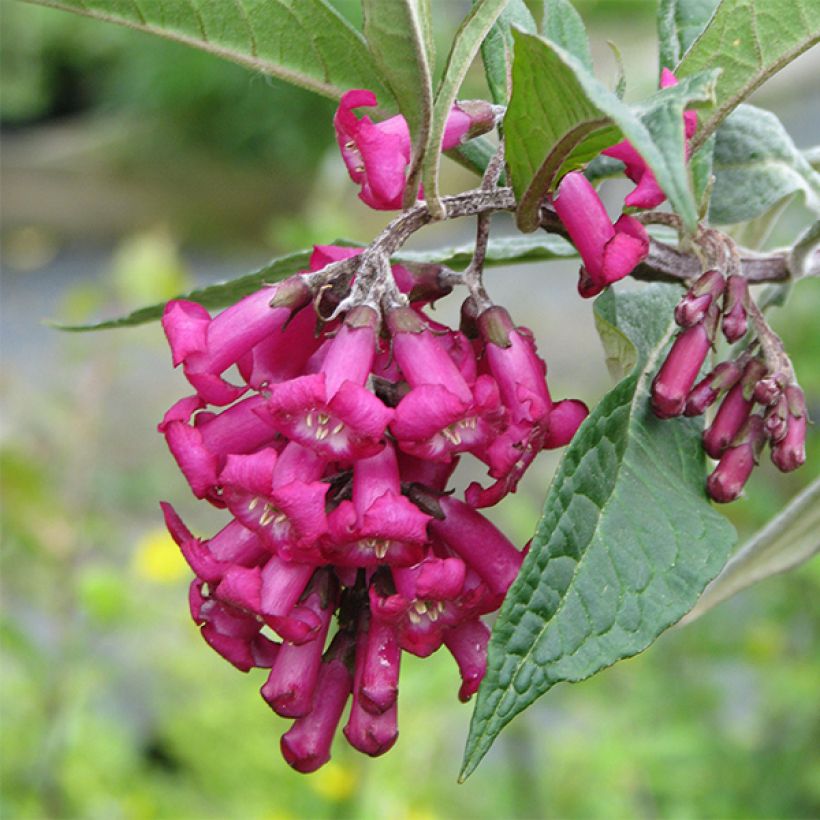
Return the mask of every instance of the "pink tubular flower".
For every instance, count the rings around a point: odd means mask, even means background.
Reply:
[[[272,424],[277,431],[328,459],[348,462],[374,454],[383,448],[383,434],[394,413],[364,386],[372,367],[375,351],[378,316],[370,307],[360,307],[350,311],[341,329],[328,347],[319,373],[302,376],[270,387],[267,408]]]
[[[302,773],[313,772],[330,759],[330,747],[344,708],[352,689],[353,677],[350,668],[354,642],[348,633],[338,632],[325,656],[319,672],[313,701],[315,705],[310,712],[296,720],[291,728],[281,739],[282,754],[290,766]]]
[[[316,545],[327,530],[325,511],[325,497],[330,485],[319,480],[326,466],[314,452],[291,441],[278,456],[273,449],[266,449],[250,455],[230,455],[219,477],[222,493],[221,497],[228,508],[242,524],[259,535],[268,549],[286,559],[315,563],[320,560]]]
[[[508,417],[508,425],[479,455],[490,467],[490,475],[498,481],[486,490],[476,483],[471,484],[466,493],[468,503],[476,507],[485,507],[496,503],[508,493],[515,492],[519,481],[540,450],[564,445],[570,440],[588,411],[582,402],[572,401],[553,404],[546,381],[546,364],[537,355],[531,333],[525,328],[516,328],[507,310],[494,305],[477,316],[476,326],[484,346],[484,359],[491,375],[496,379]]]
[[[642,224],[630,216],[622,215],[613,225],[595,189],[581,172],[574,171],[569,173],[562,179],[552,204],[583,260],[579,283],[579,294],[586,298],[596,295],[609,285],[625,277],[646,257],[649,247],[649,238]]]
[[[352,110],[361,107],[373,107],[377,105],[376,96],[368,90],[357,89],[349,91],[343,95],[334,117],[337,140],[350,177],[354,183],[361,185],[360,199],[375,210],[391,210],[401,208],[406,182],[405,173],[411,159],[412,146],[408,126],[403,116],[395,116],[376,124],[366,115],[359,119]],[[487,103],[477,102],[453,106],[446,123],[441,150],[449,150],[469,138],[492,128],[494,121],[492,109]]]
[[[393,444],[387,443],[383,450],[374,456],[357,460],[354,466],[353,485],[353,502],[343,500],[329,517],[329,534],[323,541],[322,552],[326,559],[339,566],[374,567],[382,564],[397,565],[410,565],[420,561],[427,538],[426,527],[431,517],[420,510],[401,494],[399,471]]]
[[[625,206],[643,209],[655,208],[665,200],[666,196],[659,186],[653,173],[640,155],[628,140],[624,140],[602,151],[602,154],[624,162],[626,176],[637,185],[624,201]],[[686,111],[683,116],[686,141],[690,140],[697,128],[697,114],[693,111]],[[663,68],[660,85],[662,89],[676,85],[678,81],[670,70]],[[687,142],[685,151],[688,159],[689,149]]]
[[[338,585],[334,574],[329,569],[317,571],[304,594],[304,605],[315,612],[320,622],[319,630],[310,640],[300,644],[286,642],[281,646],[267,679],[261,690],[262,696],[279,716],[297,718],[308,714],[313,706],[313,697],[320,669],[323,649],[333,613],[338,603]]]
[[[248,388],[233,386],[221,378],[221,374],[264,338],[282,329],[292,313],[310,300],[310,291],[298,276],[264,289],[244,298],[212,319],[205,308],[196,303],[183,300],[171,300],[165,307],[162,324],[171,347],[174,366],[183,364],[185,375],[202,399],[214,405],[226,405],[238,398]]]
[[[364,613],[360,617],[356,643],[355,666],[352,703],[348,722],[343,731],[349,743],[359,751],[374,757],[385,753],[393,746],[398,736],[397,717],[397,702],[395,698],[384,710],[369,710],[361,694],[365,669],[368,665],[371,621],[369,614]]]

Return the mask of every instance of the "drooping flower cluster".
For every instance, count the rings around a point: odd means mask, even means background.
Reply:
[[[196,303],[178,300],[168,303],[162,320],[174,357],[196,392],[170,408],[159,427],[195,495],[231,513],[231,521],[209,540],[195,538],[169,504],[162,504],[168,528],[195,574],[190,593],[191,613],[209,644],[240,670],[270,669],[261,694],[275,712],[295,721],[281,741],[284,758],[298,771],[313,771],[325,762],[346,702],[352,701],[344,732],[352,746],[372,756],[386,752],[396,740],[398,679],[402,651],[425,657],[443,645],[453,654],[462,676],[461,700],[473,695],[484,673],[488,630],[479,617],[498,608],[520,565],[523,554],[475,508],[493,504],[512,491],[539,450],[567,443],[588,411],[579,401],[552,402],[546,383],[546,369],[527,330],[515,326],[504,308],[490,307],[468,321],[471,335],[436,324],[426,316],[422,300],[384,310],[362,303],[318,331],[311,290],[300,275],[252,294],[213,318]],[[462,502],[447,492],[449,478],[464,452],[486,463],[492,482],[487,489],[472,484]],[[405,293],[437,295],[430,273],[395,267],[394,279]],[[358,249],[327,246],[315,249],[312,270],[359,253]],[[229,382],[224,373],[234,366],[237,376]]]
[[[715,342],[719,325],[728,343],[738,342],[747,334],[749,296],[747,281],[740,275],[725,276],[717,270],[708,270],[692,285],[676,308],[675,318],[681,329],[652,384],[652,404],[655,414],[664,419],[680,415],[697,416],[721,399],[719,408],[703,437],[704,450],[719,462],[707,481],[707,491],[717,502],[729,502],[738,498],[766,442],[770,444],[772,461],[782,472],[794,470],[805,462],[806,408],[803,392],[795,382],[789,363],[772,367],[754,342],[735,359],[721,362],[696,384],[697,378]]]

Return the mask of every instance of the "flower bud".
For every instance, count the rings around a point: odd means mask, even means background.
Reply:
[[[778,372],[760,380],[755,386],[754,391],[754,397],[755,401],[766,407],[772,406],[780,397],[787,383],[787,379],[783,373]]]
[[[747,315],[745,306],[748,299],[748,283],[744,277],[737,275],[733,275],[728,278],[724,296],[722,330],[724,335],[728,342],[733,343],[742,338],[747,333]]]
[[[707,480],[707,490],[711,498],[720,503],[728,503],[738,498],[756,463],[765,438],[762,418],[758,415],[754,415],[749,418],[741,432],[729,448],[725,450],[716,468]]]
[[[789,385],[784,392],[788,407],[787,430],[784,437],[771,448],[771,458],[776,467],[783,472],[789,472],[801,466],[805,461],[805,442],[807,422],[807,415],[803,391],[796,385]]]
[[[714,403],[720,393],[733,387],[743,373],[737,362],[721,362],[717,367],[694,387],[687,398],[684,413],[688,417],[701,415],[710,406]]]
[[[656,415],[661,418],[669,418],[680,415],[683,411],[687,397],[711,347],[714,324],[717,318],[714,310],[710,310],[705,321],[681,332],[675,340],[652,384],[652,407]]]
[[[709,270],[704,273],[694,284],[681,300],[675,309],[675,319],[678,325],[684,328],[691,327],[703,320],[709,308],[724,290],[725,282],[723,275],[718,270]]]
[[[719,458],[725,449],[731,444],[749,416],[754,404],[752,396],[753,387],[759,377],[765,370],[763,363],[755,359],[748,363],[740,380],[728,393],[724,399],[713,422],[703,435],[704,450],[713,458]]]

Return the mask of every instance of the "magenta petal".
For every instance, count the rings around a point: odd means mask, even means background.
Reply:
[[[454,105],[447,118],[444,131],[441,150],[446,151],[451,149],[462,143],[470,130],[472,123],[471,117]]]
[[[464,622],[445,633],[444,640],[445,644],[452,654],[458,665],[462,680],[462,684],[459,693],[459,699],[465,703],[477,690],[486,670],[486,654],[490,631],[479,619]]]
[[[215,559],[208,549],[196,538],[189,532],[171,505],[162,501],[161,505],[166,525],[169,531],[195,575],[210,584],[218,583],[231,565]]]
[[[371,537],[392,538],[401,541],[424,543],[427,539],[426,527],[432,517],[424,513],[404,496],[387,491],[382,496],[374,501],[363,515],[360,523],[361,531]]]
[[[214,592],[215,597],[220,600],[252,613],[259,613],[261,609],[261,572],[258,567],[248,568],[232,566],[224,575]]]
[[[163,312],[162,325],[171,347],[173,364],[176,367],[190,355],[205,350],[207,346],[207,331],[211,318],[207,310],[197,303],[184,300],[174,300],[167,303]]]
[[[378,204],[379,209],[391,209],[396,207],[397,199],[399,204],[406,185],[405,172],[410,159],[410,141],[399,135],[389,134],[363,119],[356,137],[356,143],[365,166],[366,181],[365,185],[369,192],[368,197]]]
[[[173,456],[189,483],[195,495],[199,498],[205,498],[217,483],[217,460],[215,455],[206,450],[202,443],[202,437],[199,431],[180,421],[175,421],[168,424],[165,431],[166,442]]]
[[[363,248],[358,247],[327,245],[315,245],[310,259],[310,270],[314,272],[320,270],[329,264],[356,256],[362,253]]]
[[[395,417],[390,426],[392,434],[399,440],[405,439],[424,441],[437,433],[443,428],[463,417],[469,407],[469,403],[459,398],[441,384],[423,384],[412,389],[400,402],[395,411]]]
[[[274,467],[277,460],[277,453],[271,448],[266,448],[256,453],[248,455],[228,455],[225,466],[219,476],[219,483],[224,486],[230,486],[242,489],[254,495],[269,496],[272,490],[273,476]]]
[[[373,714],[379,714],[390,708],[396,701],[398,695],[399,675],[401,652],[396,631],[392,625],[373,618],[369,627],[366,652],[358,688],[358,694],[362,708]]]
[[[383,402],[371,392],[359,385],[349,381],[344,381],[328,405],[332,413],[352,429],[357,435],[376,440],[380,440],[384,434],[386,428],[393,417],[393,410],[385,406]]]
[[[230,404],[238,399],[247,391],[247,387],[240,387],[230,384],[219,376],[209,372],[195,370],[186,363],[185,374],[187,379],[204,401],[210,404],[221,406]]]
[[[549,417],[549,427],[544,442],[544,449],[552,449],[564,446],[569,443],[586,417],[590,413],[587,407],[582,401],[568,399],[556,403]]]
[[[203,408],[206,405],[198,395],[193,395],[179,400],[166,412],[157,428],[160,433],[164,433],[167,427],[171,422],[178,421],[187,423],[195,412]]]
[[[277,507],[287,515],[295,530],[300,545],[312,545],[328,530],[325,512],[325,498],[329,488],[329,484],[322,482],[310,482],[294,481],[273,491],[272,499]]]
[[[637,238],[625,232],[618,232],[607,243],[604,250],[603,267],[603,280],[606,284],[610,284],[621,279],[630,273],[646,256],[648,252],[648,237],[645,239]]]

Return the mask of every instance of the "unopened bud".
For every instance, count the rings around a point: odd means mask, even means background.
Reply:
[[[746,304],[748,299],[748,283],[742,276],[734,275],[728,278],[724,297],[722,329],[724,335],[728,342],[733,343],[739,340],[746,334],[748,326],[747,321]]]
[[[764,418],[764,425],[766,433],[772,443],[776,444],[784,438],[788,429],[788,409],[786,397],[782,395],[773,405],[768,408]]]
[[[704,319],[708,310],[714,301],[720,296],[726,284],[723,276],[718,270],[711,270],[705,272],[694,284],[681,300],[675,310],[675,320],[683,328],[691,327]]]
[[[779,398],[786,384],[786,377],[781,373],[777,373],[766,377],[757,382],[754,388],[754,397],[755,401],[766,407],[773,405]]]
[[[807,423],[807,416],[803,392],[797,385],[789,385],[784,392],[788,408],[787,430],[785,436],[771,447],[771,458],[776,467],[783,472],[789,472],[801,466],[805,461],[805,442]]]
[[[720,458],[725,449],[731,444],[747,420],[754,404],[750,386],[756,382],[764,366],[759,360],[755,359],[748,363],[739,382],[734,385],[723,400],[716,416],[709,428],[705,432],[703,437],[704,449],[713,458]]]
[[[683,411],[686,399],[690,391],[711,347],[711,336],[704,322],[683,331],[678,335],[652,384],[652,407],[656,415],[661,418],[669,418],[680,415]]]
[[[701,415],[708,407],[712,405],[721,393],[732,388],[740,378],[742,370],[735,361],[721,363],[709,374],[694,387],[687,398],[684,412],[686,416],[694,416]]]
[[[470,127],[462,141],[466,141],[491,131],[495,128],[496,118],[494,106],[485,100],[458,100],[454,107],[470,117]]]
[[[707,490],[711,498],[720,503],[727,503],[739,497],[756,463],[765,438],[762,417],[753,414],[748,420],[740,433],[721,457],[717,466],[707,480]]]

